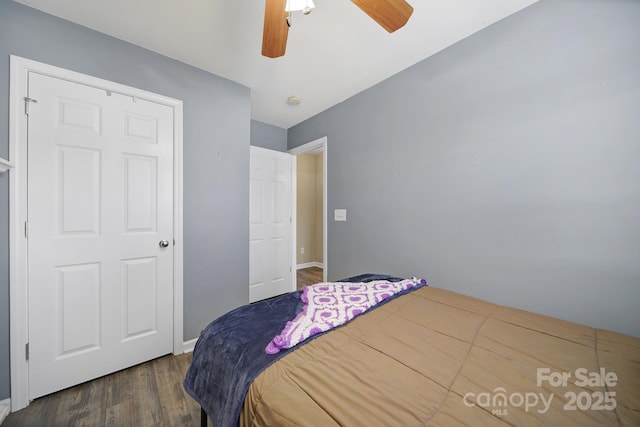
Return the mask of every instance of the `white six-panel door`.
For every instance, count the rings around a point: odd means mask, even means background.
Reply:
[[[293,157],[289,154],[251,146],[250,163],[250,303],[292,291],[292,171]]]
[[[29,92],[28,143],[28,213],[29,395],[35,398],[133,365],[173,351],[173,109],[167,106],[35,73],[29,73]]]

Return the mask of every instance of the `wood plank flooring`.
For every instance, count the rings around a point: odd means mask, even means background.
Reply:
[[[323,281],[323,269],[318,267],[308,267],[310,268],[301,269],[297,270],[297,289],[300,290],[303,286],[312,285]]]
[[[27,408],[10,414],[2,423],[2,427],[70,427],[81,426],[92,427],[96,426],[123,427],[131,426],[140,427],[196,427],[200,425],[200,407],[184,390],[182,383],[191,360],[191,353],[178,356],[170,355],[46,396],[34,400]],[[322,268],[312,267],[296,271],[298,290],[307,285],[323,282],[323,272]]]
[[[196,427],[200,425],[200,407],[184,390],[182,383],[191,359],[191,353],[178,356],[169,355],[35,400],[26,408],[11,414],[2,422],[2,427],[30,427],[115,426],[158,427],[191,426]]]

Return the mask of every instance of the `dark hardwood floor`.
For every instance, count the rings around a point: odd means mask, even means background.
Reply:
[[[192,426],[196,427],[200,425],[200,407],[184,390],[182,383],[191,359],[191,353],[178,356],[169,355],[86,383],[46,396],[36,399],[26,408],[11,414],[2,422],[2,427],[31,427],[114,426],[159,427]]]
[[[308,285],[312,285],[323,281],[323,269],[318,267],[308,267],[310,268],[301,269],[297,270],[297,288],[299,291],[303,287]]]
[[[97,427],[107,426],[120,427],[132,426],[139,427],[196,427],[200,425],[200,407],[184,390],[182,383],[191,360],[191,353],[178,356],[169,355],[53,394],[36,399],[25,409],[10,414],[2,423],[2,427],[72,427],[76,426]],[[297,289],[323,281],[323,269],[315,267],[297,270]]]

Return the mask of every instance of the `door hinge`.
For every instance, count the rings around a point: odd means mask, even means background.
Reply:
[[[25,222],[24,225],[24,232],[25,238],[29,238],[29,222]]]
[[[25,346],[25,354],[27,362],[29,360],[30,352],[29,343],[26,343]]]
[[[30,104],[31,102],[35,103],[39,102],[38,101],[29,97],[24,97],[25,105],[25,115],[27,115],[28,116],[30,112]]]

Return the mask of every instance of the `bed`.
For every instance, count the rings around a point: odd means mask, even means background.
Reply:
[[[640,339],[491,303],[442,289],[421,284],[392,295],[338,328],[319,332],[297,345],[269,354],[266,349],[305,308],[301,291],[238,308],[214,321],[202,333],[194,350],[192,362],[184,381],[185,390],[201,405],[204,426],[208,415],[214,427],[237,426],[448,426],[456,425],[517,426],[523,425],[640,426]],[[349,283],[399,282],[403,278],[366,274],[343,280]]]

